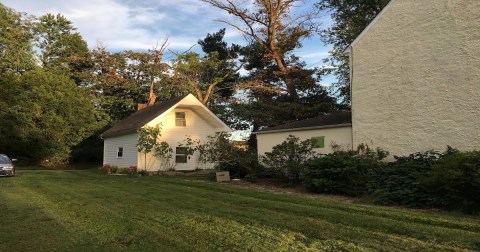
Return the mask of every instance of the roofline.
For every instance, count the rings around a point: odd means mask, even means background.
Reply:
[[[219,121],[225,129],[227,129],[228,132],[232,132],[232,129],[227,125],[217,116],[207,107],[201,102],[199,101],[199,102],[201,105],[207,112],[208,113]],[[191,95],[196,99],[198,100],[195,96],[192,95],[194,94],[188,94]],[[189,95],[185,96],[188,97],[188,96]]]
[[[103,136],[103,134],[100,134],[99,137],[104,140],[104,139],[108,138],[121,136],[128,135],[136,133],[138,133],[138,129],[132,129],[128,130],[121,131],[114,133],[110,134],[107,136]]]
[[[180,100],[180,101],[173,105],[163,113],[157,117],[159,117],[162,116],[166,114],[176,108],[181,101],[190,96],[197,100],[201,107],[205,110],[213,117],[226,129],[227,129],[227,132],[231,132],[233,130],[228,126],[219,118],[207,107],[201,102],[192,94],[190,93]]]
[[[201,107],[207,111],[210,115],[211,116],[217,120],[227,132],[232,132],[232,129],[227,125],[219,118],[212,112],[201,102],[192,94],[190,93],[166,110],[161,114],[156,117],[156,118],[161,117],[165,115],[177,107],[179,103],[189,96],[191,96],[197,100]],[[132,134],[136,133],[139,129],[132,130],[134,129],[131,130],[123,131],[115,133],[112,134],[107,136],[103,136],[103,134],[100,134],[100,138],[103,139],[119,136]],[[143,127],[149,123],[150,121],[148,123],[143,126],[141,127]]]
[[[357,37],[343,52],[345,54],[349,54],[352,48],[368,31],[379,19],[393,4],[396,0],[391,0],[381,11],[367,26]]]
[[[286,129],[270,130],[260,131],[252,132],[252,134],[256,134],[275,133],[291,131],[297,131],[308,130],[319,129],[334,128],[347,127],[352,125],[352,123],[344,123],[342,124],[323,125],[321,126],[304,127],[296,128],[290,128]]]

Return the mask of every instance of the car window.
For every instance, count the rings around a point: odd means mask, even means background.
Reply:
[[[9,158],[5,156],[0,156],[0,164],[10,164],[11,162]]]

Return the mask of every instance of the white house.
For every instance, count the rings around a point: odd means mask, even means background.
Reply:
[[[301,140],[311,139],[313,141],[314,149],[317,153],[324,154],[332,153],[333,151],[332,146],[336,145],[349,150],[352,146],[351,112],[342,112],[328,115],[324,115],[309,119],[289,123],[264,129],[253,133],[257,135],[257,151],[258,155],[263,155],[267,152],[271,152],[273,147],[284,142],[289,135],[293,135],[297,137]]]
[[[444,150],[447,145],[463,150],[480,149],[480,0],[392,0],[347,49],[350,56],[353,146],[363,143],[388,150],[392,155],[407,155],[414,152],[430,150]]]
[[[211,164],[201,165],[198,159],[198,153],[194,154],[190,159],[186,158],[184,147],[179,146],[189,137],[196,140],[205,141],[208,136],[212,136],[219,132],[229,132],[232,130],[216,116],[204,105],[191,94],[175,98],[143,108],[122,120],[100,135],[104,140],[104,157],[103,164],[112,165],[122,167],[136,166],[140,169],[147,167],[148,170],[157,170],[161,169],[161,161],[149,154],[147,156],[147,165],[144,164],[144,154],[138,152],[137,145],[139,137],[138,130],[144,127],[152,127],[161,126],[161,131],[160,141],[165,141],[172,147],[175,156],[171,158],[175,165],[175,170],[193,170],[197,168],[211,168]]]

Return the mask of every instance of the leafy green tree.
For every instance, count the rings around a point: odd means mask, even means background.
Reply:
[[[87,94],[76,86],[74,82],[67,77],[40,69],[27,72],[20,76],[15,76],[7,74],[0,77],[0,106],[4,109],[0,111],[0,134],[0,151],[16,156],[25,157],[32,161],[40,161],[46,164],[56,164],[67,160],[73,147],[92,134],[99,124],[95,117],[94,107]]]
[[[331,73],[335,74],[338,80],[335,86],[340,96],[343,97],[343,102],[346,104],[350,103],[350,82],[349,75],[350,73],[348,56],[343,53],[347,48],[358,36],[387,4],[391,0],[365,0],[361,1],[355,0],[321,0],[315,5],[321,11],[329,11],[334,22],[332,26],[322,31],[321,35],[325,43],[333,45],[330,58],[325,61],[336,68],[330,69],[323,69],[319,74]]]
[[[302,141],[297,137],[290,135],[282,143],[273,147],[271,152],[266,152],[261,161],[277,176],[281,178],[293,179],[299,181],[302,174],[302,165],[308,161],[316,157],[317,155],[313,149],[312,141],[309,139]]]
[[[186,83],[188,87],[185,87],[196,95],[196,96],[202,103],[206,104],[214,97],[215,93],[219,90],[218,86],[223,83],[228,79],[238,75],[237,72],[238,69],[234,69],[233,63],[229,63],[224,60],[219,59],[219,55],[217,52],[213,52],[202,58],[196,53],[191,52],[183,55],[178,55],[176,59],[172,63],[174,71],[173,78],[179,83]]]
[[[31,28],[30,18],[7,7],[0,3],[0,75],[6,72],[21,73],[32,69],[35,65],[32,48],[33,34]]]
[[[224,28],[212,34],[208,33],[204,39],[198,40],[198,44],[201,46],[202,50],[206,55],[206,57],[217,58],[221,63],[219,68],[215,69],[216,75],[221,76],[221,82],[216,85],[215,96],[218,98],[228,99],[234,94],[236,87],[235,83],[239,78],[238,70],[242,67],[238,62],[239,53],[242,47],[240,45],[234,44],[229,45],[224,39],[226,29]],[[214,104],[210,103],[210,108],[214,108],[218,103]]]
[[[144,154],[144,171],[148,171],[151,165],[147,164],[147,155],[153,151],[155,150],[155,148],[158,144],[159,137],[161,136],[161,129],[158,124],[158,126],[156,127],[144,127],[138,130],[139,136],[137,147],[138,151]]]
[[[70,21],[60,14],[54,15],[49,13],[38,18],[38,21],[34,28],[36,35],[36,45],[40,50],[42,67],[51,69],[55,68],[59,73],[66,74],[70,72],[70,64],[72,56],[82,55],[88,52],[88,48],[86,43],[78,32],[75,32],[76,28],[73,27],[71,21]]]

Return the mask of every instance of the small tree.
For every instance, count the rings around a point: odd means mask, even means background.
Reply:
[[[160,164],[159,166],[160,170],[173,170],[176,164],[173,160],[173,149],[167,142],[163,141],[157,144],[156,144],[154,148],[153,149],[153,155],[159,160]]]
[[[157,127],[145,127],[138,130],[139,136],[137,147],[138,151],[144,154],[144,170],[147,170],[147,154],[151,152],[155,147],[157,144],[158,139],[161,135],[161,128],[158,124]]]
[[[278,176],[290,179],[293,178],[298,181],[300,177],[302,170],[302,165],[307,161],[317,156],[313,148],[312,141],[309,139],[302,141],[301,142],[299,138],[292,135],[289,135],[285,141],[280,144],[273,147],[272,152],[267,152],[262,158],[263,163],[268,167]]]
[[[209,136],[206,142],[197,146],[197,150],[199,151],[200,155],[199,160],[205,164],[210,163],[214,163],[216,166],[216,168],[222,169],[222,168],[234,165],[238,162],[239,158],[235,149],[235,148],[228,139],[230,136],[230,134],[225,132],[219,132],[213,136]]]

